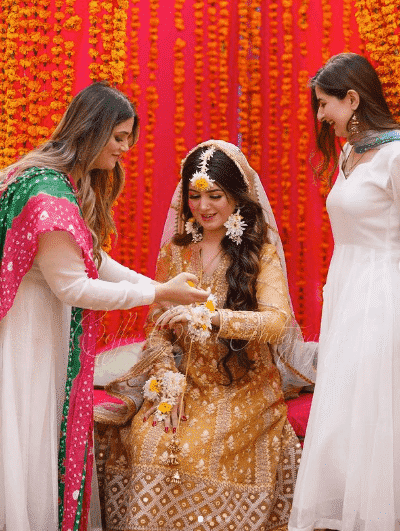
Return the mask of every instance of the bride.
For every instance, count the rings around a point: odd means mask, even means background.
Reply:
[[[283,251],[272,212],[258,176],[237,147],[224,141],[210,140],[195,147],[182,163],[182,178],[174,195],[165,227],[155,278],[162,282],[183,271],[194,273],[200,280],[199,286],[210,291],[209,301],[205,305],[168,307],[153,303],[148,315],[144,356],[130,371],[114,383],[113,390],[129,389],[138,375],[148,371],[144,392],[146,402],[130,423],[114,428],[108,442],[110,446],[105,465],[105,511],[108,530],[195,530],[212,529],[222,531],[237,529],[247,531],[286,530],[301,451],[301,447],[288,421],[279,371],[276,363],[290,365],[294,344],[302,342],[294,319],[288,292]],[[181,359],[179,364],[173,356],[178,353]],[[132,401],[125,397],[126,403],[132,407]]]

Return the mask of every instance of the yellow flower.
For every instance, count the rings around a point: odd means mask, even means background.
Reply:
[[[195,188],[201,191],[209,189],[208,188],[208,183],[206,179],[202,178],[198,179],[193,183]]]
[[[158,381],[155,379],[153,379],[150,383],[150,391],[158,393],[160,392],[159,387]]]
[[[167,413],[171,411],[172,409],[172,405],[166,402],[161,402],[158,406],[157,410],[158,409],[161,413]]]
[[[207,308],[212,312],[216,311],[215,310],[215,306],[213,301],[211,300],[207,300],[207,302],[205,304],[206,308]]]

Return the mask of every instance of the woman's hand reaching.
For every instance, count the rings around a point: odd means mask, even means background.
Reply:
[[[164,301],[169,301],[176,304],[190,304],[198,302],[205,302],[210,292],[195,288],[198,281],[197,277],[193,274],[184,272],[179,274],[168,281],[164,283],[160,283],[155,286],[155,302]]]

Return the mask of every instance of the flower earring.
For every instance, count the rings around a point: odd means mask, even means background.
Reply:
[[[199,243],[203,238],[203,234],[199,231],[200,225],[196,222],[194,217],[192,217],[188,219],[188,220],[185,224],[185,230],[187,234],[191,234],[192,235],[192,239],[194,243]]]
[[[247,225],[243,220],[243,218],[240,214],[240,208],[237,208],[237,211],[229,216],[227,220],[223,225],[228,229],[226,233],[227,236],[238,245],[240,244],[242,240],[241,236],[243,235],[244,230]]]

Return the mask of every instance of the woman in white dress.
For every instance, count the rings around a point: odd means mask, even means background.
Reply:
[[[208,294],[189,285],[187,281],[197,282],[195,275],[183,274],[164,284],[159,284],[117,263],[102,251],[102,245],[114,227],[110,211],[123,186],[124,174],[118,158],[134,144],[138,134],[138,119],[133,106],[122,93],[104,83],[94,83],[76,95],[49,141],[26,155],[0,173],[0,517],[0,531],[49,531],[87,528],[93,455],[92,448],[93,417],[92,413],[93,371],[98,318],[93,310],[126,309],[160,300],[185,303],[206,300]]]
[[[394,531],[399,529],[400,509],[400,144],[400,128],[391,115],[376,72],[366,59],[356,54],[346,53],[332,57],[311,80],[312,102],[315,121],[317,146],[323,157],[323,164],[316,173],[320,175],[333,166],[330,177],[339,165],[339,173],[327,199],[335,246],[325,288],[316,385],[295,492],[289,531],[310,531],[321,527],[345,531]],[[337,151],[335,136],[347,139],[347,143]]]

